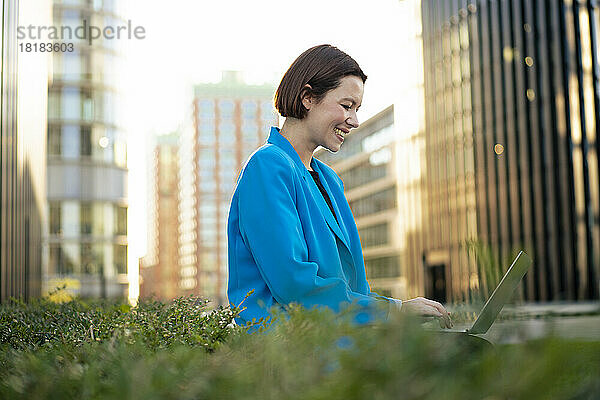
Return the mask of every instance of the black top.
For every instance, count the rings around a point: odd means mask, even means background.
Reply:
[[[328,205],[333,215],[337,222],[337,218],[335,213],[330,199],[319,178],[318,173],[317,171],[309,171],[324,198]]]

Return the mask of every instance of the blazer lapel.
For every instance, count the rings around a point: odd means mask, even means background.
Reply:
[[[304,177],[308,184],[311,193],[316,202],[321,213],[329,226],[350,252],[350,247],[347,239],[333,215],[331,211],[313,178],[307,170]],[[336,206],[334,199],[331,192],[322,178],[321,177],[321,182],[327,191],[333,206],[337,212],[338,218],[342,218]]]
[[[337,222],[334,218],[334,221],[339,227],[345,241],[344,243],[346,244],[348,248],[349,238],[345,229],[346,228],[342,229],[343,224],[343,220],[341,218],[341,214],[338,206],[336,197],[331,189],[323,171],[321,169],[317,162],[313,162],[312,166],[319,174],[321,182],[329,196],[331,201],[335,212],[338,217]],[[326,210],[331,211],[328,206]]]
[[[307,170],[307,179],[313,182],[308,182],[311,193],[316,200],[320,210],[329,226],[336,235],[342,246],[339,246],[340,254],[344,271],[351,287],[356,287],[357,278],[357,271],[353,255],[349,245],[349,239],[346,234],[345,229],[340,228],[343,221],[335,198],[325,178],[325,175],[319,167],[316,162],[312,161],[311,165],[315,171],[319,173],[321,183],[330,197],[331,202],[338,219],[336,220],[314,180]]]

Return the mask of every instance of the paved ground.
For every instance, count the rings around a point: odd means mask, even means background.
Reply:
[[[515,321],[499,321],[493,324],[488,332],[483,337],[494,343],[514,343],[532,339],[554,335],[560,337],[574,339],[591,340],[600,341],[600,315],[594,316],[554,317]]]
[[[584,303],[562,303],[528,304],[517,306],[506,306],[503,310],[501,316],[510,315],[515,318],[511,320],[497,320],[486,334],[481,336],[494,343],[515,343],[551,335],[572,339],[593,340],[600,340],[600,302],[586,302]],[[467,328],[469,325],[463,325],[456,328]]]

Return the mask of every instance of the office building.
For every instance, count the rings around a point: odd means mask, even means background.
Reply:
[[[49,226],[46,238],[47,258],[45,268],[46,291],[65,282],[72,293],[85,297],[126,297],[128,288],[127,273],[127,168],[126,137],[118,122],[119,98],[115,81],[119,56],[117,40],[103,39],[94,41],[91,45],[84,39],[74,37],[63,41],[74,44],[74,51],[53,52],[53,82],[49,89],[47,159],[47,191]],[[54,26],[67,26],[75,29],[86,21],[87,26],[117,26],[123,24],[112,1],[55,1],[53,12]]]
[[[427,181],[428,194],[423,267],[427,270],[437,269],[444,279],[445,295],[448,299],[468,299],[472,294],[471,271],[477,271],[479,285],[489,291],[507,267],[506,261],[522,248],[532,256],[534,263],[521,288],[520,297],[530,301],[599,299],[600,259],[598,133],[600,129],[600,91],[598,55],[598,10],[596,2],[583,0],[546,2],[513,1],[439,1],[423,0],[422,9],[425,72]],[[474,260],[462,240],[474,236],[483,246]]]

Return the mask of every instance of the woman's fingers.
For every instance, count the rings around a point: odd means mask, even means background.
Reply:
[[[446,327],[447,328],[451,328],[453,325],[448,312],[442,304],[438,302],[432,300],[428,300],[432,303],[432,306],[436,308],[440,313],[440,315],[443,320]]]
[[[405,306],[408,305],[406,309],[418,314],[438,317],[440,320],[440,327],[452,328],[453,324],[450,318],[449,314],[443,305],[438,302],[428,299],[422,297],[418,297],[410,300],[405,301]]]
[[[443,318],[438,318],[438,323],[439,321],[440,328],[443,328],[441,329],[447,328],[446,324]]]

